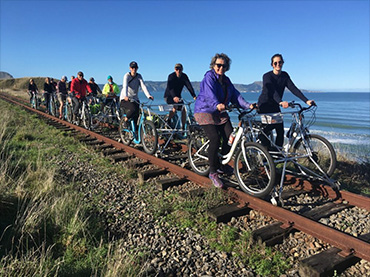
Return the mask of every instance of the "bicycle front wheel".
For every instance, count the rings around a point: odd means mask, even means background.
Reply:
[[[155,126],[153,122],[148,120],[145,120],[140,131],[141,133],[141,138],[143,146],[145,152],[151,155],[155,153],[157,149],[158,143],[158,134]]]
[[[125,145],[130,145],[133,139],[133,135],[131,129],[131,124],[127,127],[124,126],[124,118],[121,118],[119,126],[119,131],[122,142]],[[130,121],[129,123],[131,123]]]
[[[304,171],[308,174],[312,171],[318,175],[322,175],[322,173],[318,167],[330,177],[333,173],[336,167],[336,163],[337,163],[335,151],[333,147],[327,139],[315,134],[311,134],[306,136],[304,140],[302,138],[297,141],[292,150],[299,155],[302,155],[306,157],[296,159],[303,167],[299,168]]]
[[[70,123],[72,123],[73,119],[73,112],[72,105],[67,103],[65,108],[66,110],[66,116],[65,114],[66,120]]]
[[[187,150],[189,163],[193,171],[198,174],[204,176],[208,176],[210,169],[208,157],[209,140],[208,139],[203,133],[203,135],[199,134],[195,134],[190,140],[188,144],[188,152]]]
[[[90,113],[88,109],[85,105],[83,105],[82,118],[81,118],[84,128],[85,128],[89,130],[91,126],[91,117]]]
[[[56,116],[56,106],[52,96],[50,96],[51,98],[49,104],[49,109],[50,113],[52,116]]]
[[[273,159],[265,148],[260,144],[253,142],[245,142],[240,148],[236,155],[234,167],[237,180],[242,190],[248,194],[259,198],[263,198],[270,193],[275,183],[275,179],[276,171]],[[243,153],[243,149],[245,150],[245,154]]]
[[[31,102],[31,104],[32,108],[37,109],[38,109],[38,106],[37,99],[36,95],[33,95]]]

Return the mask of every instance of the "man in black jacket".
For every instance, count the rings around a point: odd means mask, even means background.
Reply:
[[[181,99],[181,95],[184,85],[186,87],[194,99],[196,99],[196,95],[188,77],[184,72],[183,74],[183,68],[182,64],[178,63],[175,66],[175,71],[168,76],[167,86],[165,92],[164,97],[167,104],[176,104],[172,111],[170,111],[169,116],[169,122],[174,115],[176,110],[182,110],[182,125],[183,129],[185,124],[186,119],[186,115],[185,110],[182,109],[182,105],[177,105],[183,103]]]

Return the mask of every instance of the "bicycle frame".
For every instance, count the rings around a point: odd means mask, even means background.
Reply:
[[[134,120],[130,119],[129,121],[130,121],[131,130],[125,129],[127,131],[131,132],[133,136],[133,140],[132,141],[136,144],[140,144],[142,140],[140,131],[146,118],[145,112],[144,109],[144,103],[140,103],[140,115],[138,120],[137,129],[136,131],[136,128]],[[147,109],[149,115],[147,116],[151,117],[151,114],[149,109]],[[127,114],[123,114],[123,117],[127,116],[125,115]],[[145,131],[144,129],[144,133],[145,135]]]
[[[190,126],[195,125],[196,123],[192,112],[191,105],[194,101],[187,101],[183,99],[179,99],[184,103],[164,105],[159,105],[158,108],[160,112],[167,112],[172,111],[174,107],[182,106],[181,112],[176,110],[174,115],[171,120],[174,123],[172,124],[167,120],[168,116],[168,113],[164,114],[157,114],[158,121],[156,124],[156,129],[159,136],[165,137],[165,141],[164,145],[161,145],[159,154],[163,153],[171,141],[176,137],[181,140],[189,138],[190,130]],[[182,120],[182,114],[184,111],[186,115],[185,121],[185,125],[181,130]],[[180,116],[177,115],[178,112],[180,112]]]

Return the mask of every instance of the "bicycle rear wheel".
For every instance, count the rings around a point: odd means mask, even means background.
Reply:
[[[265,148],[260,144],[253,142],[246,142],[240,148],[236,155],[234,167],[237,180],[242,190],[248,194],[259,198],[263,198],[270,193],[275,183],[275,179],[276,171],[273,159]],[[243,153],[243,148],[245,151],[245,156]]]
[[[104,122],[104,115],[101,113],[97,113],[99,114],[95,114],[91,116],[91,129],[96,129],[100,124],[100,123]]]
[[[133,139],[133,135],[131,129],[131,124],[129,126],[125,127],[124,124],[124,118],[121,118],[119,126],[119,131],[121,139],[123,144],[128,145],[129,146]],[[128,122],[130,123],[132,122]]]
[[[148,120],[145,120],[140,130],[141,134],[140,133],[143,146],[145,152],[151,155],[155,153],[157,149],[158,143],[158,134],[155,126],[153,122]]]
[[[299,139],[293,148],[293,151],[299,155],[306,155],[307,157],[297,159],[298,163],[302,165],[308,169],[299,168],[304,171],[309,175],[311,171],[319,175],[323,175],[317,165],[330,177],[333,173],[336,167],[336,163],[337,163],[335,151],[333,147],[327,139],[315,134],[311,134],[305,137],[305,141],[307,142],[307,146],[303,140],[304,139]]]
[[[198,133],[200,134],[193,135],[188,144],[188,157],[189,163],[193,171],[200,175],[204,176],[208,176],[210,170],[208,158],[208,153],[209,141],[206,135],[202,134]]]

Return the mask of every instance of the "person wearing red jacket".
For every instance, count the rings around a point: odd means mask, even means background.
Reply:
[[[85,99],[87,90],[90,94],[92,91],[88,83],[84,78],[84,76],[83,72],[79,71],[76,79],[75,77],[72,81],[70,90],[73,95],[72,102],[73,100],[73,121],[76,121],[77,116],[80,106]]]

